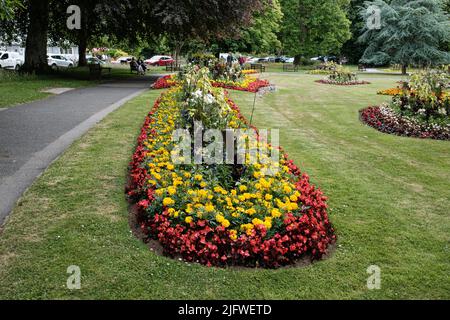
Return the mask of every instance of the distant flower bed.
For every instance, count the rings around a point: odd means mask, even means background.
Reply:
[[[404,89],[396,88],[392,88],[390,89],[382,90],[377,93],[379,95],[383,95],[394,96],[402,94],[403,90]]]
[[[208,78],[208,69],[200,69],[186,74],[183,80],[160,97],[145,120],[131,166],[128,193],[129,198],[137,207],[140,225],[148,240],[156,240],[163,246],[165,254],[174,257],[180,257],[189,262],[196,262],[209,266],[240,266],[274,268],[293,264],[300,258],[308,256],[313,260],[322,258],[337,238],[328,218],[326,198],[321,191],[311,184],[308,175],[304,174],[281,150],[280,158],[275,160],[264,155],[258,155],[264,159],[255,163],[246,159],[243,165],[211,165],[177,164],[173,162],[174,149],[173,132],[178,129],[193,131],[193,123],[201,120],[206,128],[216,128],[222,132],[228,128],[249,130],[259,137],[256,128],[250,126],[234,102],[230,100],[223,89],[213,87]],[[275,148],[257,138],[251,148],[262,145],[273,153]]]
[[[354,85],[361,85],[370,84],[369,82],[363,81],[358,80],[357,74],[339,65],[334,65],[334,69],[329,70],[328,76],[324,79],[315,81],[318,83],[333,85],[349,86]]]
[[[323,80],[318,80],[316,81],[317,83],[333,85],[349,86],[360,85],[365,85],[370,84],[370,82],[364,81],[356,81],[358,80],[350,81],[346,81],[344,82],[326,79],[321,79]]]
[[[450,125],[445,126],[436,124],[429,124],[421,122],[416,119],[407,117],[400,115],[387,106],[379,106],[375,107],[370,107],[361,111],[360,113],[362,122],[382,132],[396,135],[426,139],[426,138],[440,140],[450,140]]]
[[[242,81],[216,80],[210,80],[214,87],[234,90],[252,92],[258,92],[259,89],[270,86],[270,83],[266,80],[262,80],[249,76],[245,76]],[[152,89],[163,89],[170,88],[177,85],[179,82],[177,79],[176,75],[168,75],[160,78],[153,84]]]
[[[450,97],[446,91],[448,80],[448,76],[445,72],[434,70],[425,70],[413,75],[409,82],[401,82],[401,87],[397,88],[380,91],[379,94],[392,95],[393,97],[391,103],[378,107],[371,107],[361,111],[361,120],[368,125],[373,127],[382,132],[405,136],[443,140],[449,140],[450,136]]]

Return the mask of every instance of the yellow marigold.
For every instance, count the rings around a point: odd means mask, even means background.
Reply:
[[[221,214],[217,214],[216,216],[216,220],[217,222],[222,224],[225,220],[224,216]]]
[[[213,206],[211,203],[209,203],[205,206],[205,210],[208,212],[214,212],[215,210],[214,204]]]
[[[283,186],[283,191],[288,194],[292,193],[292,188],[288,185],[287,184]]]
[[[259,225],[263,225],[264,223],[263,221],[257,218],[256,218],[252,220],[253,225],[257,226]]]
[[[168,198],[168,197],[163,200],[163,205],[167,207],[172,206],[176,203],[175,202],[172,198]]]
[[[185,221],[187,224],[191,224],[193,222],[193,218],[189,216],[190,217],[186,217]]]
[[[241,192],[245,192],[249,189],[245,186],[240,186],[239,189]]]
[[[175,168],[173,164],[167,164],[167,166],[166,166],[169,171],[173,171]]]
[[[238,238],[237,231],[235,230],[230,230],[230,239],[234,241],[236,241]]]
[[[174,195],[177,193],[177,189],[176,188],[171,186],[172,187],[168,187],[168,191],[169,195],[173,196]]]
[[[273,196],[269,194],[266,194],[265,196],[265,200],[268,201],[269,201],[273,200]]]
[[[201,175],[195,175],[194,179],[197,181],[202,181],[203,180],[203,176]]]
[[[221,222],[221,223],[224,228],[229,228],[231,224],[229,220],[225,219]]]
[[[279,218],[283,215],[282,214],[279,209],[273,209],[271,213],[272,217],[275,218]]]

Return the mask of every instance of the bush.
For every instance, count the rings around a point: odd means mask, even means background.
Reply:
[[[401,114],[407,116],[415,117],[423,121],[428,122],[432,120],[448,121],[450,116],[450,99],[445,91],[447,87],[449,79],[448,75],[444,72],[435,70],[425,70],[412,75],[409,83],[404,83],[402,92],[393,99],[391,106]]]

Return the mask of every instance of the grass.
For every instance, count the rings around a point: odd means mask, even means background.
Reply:
[[[51,75],[42,76],[26,75],[18,75],[11,71],[0,71],[0,103],[0,108],[5,108],[42,99],[51,96],[51,94],[41,92],[46,89],[62,87],[75,88],[97,85],[99,81],[91,81],[88,67],[80,67],[71,69],[61,70]],[[123,66],[112,66],[111,74],[104,73],[103,80],[125,80],[136,76],[136,74],[131,74],[129,67]],[[148,74],[155,74],[163,72],[163,68],[151,68]]]
[[[400,78],[393,76],[365,76],[373,85],[349,87],[320,85],[313,81],[321,77],[300,74],[266,74],[278,87],[278,91],[258,99],[254,123],[260,128],[281,128],[281,143],[291,156],[329,196],[330,215],[339,237],[337,249],[329,259],[301,269],[261,270],[223,270],[188,264],[155,255],[131,235],[128,225],[127,206],[124,196],[126,171],[141,124],[160,92],[150,91],[119,109],[71,147],[28,191],[15,209],[0,238],[0,299],[341,299],[450,299],[449,218],[450,143],[443,141],[417,140],[382,134],[361,124],[358,119],[358,109],[385,101],[390,97],[375,95],[378,90],[392,87]],[[67,268],[72,265],[80,266],[82,274],[82,288],[79,292],[66,290]],[[382,289],[373,291],[367,289],[367,267],[378,264],[382,272]],[[232,92],[232,96],[248,117],[251,111],[253,94]]]
[[[52,94],[42,92],[42,90],[50,88],[60,87],[77,88],[91,85],[92,83],[86,80],[80,80],[56,76],[23,76],[13,75],[11,71],[0,71],[0,108],[12,107],[13,106],[37,100],[44,99]]]

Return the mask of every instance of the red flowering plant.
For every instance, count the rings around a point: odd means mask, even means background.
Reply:
[[[241,70],[239,65],[235,64],[231,67],[228,67],[224,62],[215,62],[208,65],[211,83],[214,87],[240,91],[245,91],[254,93],[258,92],[261,88],[269,87],[270,85],[269,81],[260,79],[254,76],[256,73],[252,70]],[[152,85],[152,89],[165,89],[178,85],[183,79],[183,74],[179,74],[177,75],[167,75],[160,78]],[[188,69],[194,67],[189,65]]]
[[[298,259],[308,256],[313,260],[321,259],[337,239],[328,217],[326,199],[321,191],[311,184],[308,175],[302,172],[280,148],[281,157],[275,162],[271,160],[260,163],[249,162],[246,157],[244,165],[177,164],[173,160],[175,147],[172,137],[173,130],[192,121],[211,119],[209,123],[217,128],[248,129],[258,137],[256,145],[267,144],[261,138],[257,129],[249,125],[237,106],[222,89],[215,88],[207,81],[203,70],[193,70],[182,83],[163,94],[145,120],[130,167],[130,176],[127,194],[131,202],[136,204],[139,225],[148,241],[158,241],[162,246],[166,255],[210,266],[240,266],[274,268],[294,264]],[[269,168],[279,168],[273,175],[269,174]],[[274,152],[275,148],[265,145]]]

